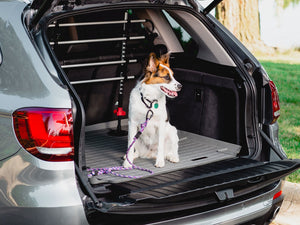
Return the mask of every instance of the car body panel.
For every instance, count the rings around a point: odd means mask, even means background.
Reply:
[[[1,223],[10,224],[31,224],[41,224],[46,222],[45,218],[49,218],[52,222],[56,224],[64,222],[64,224],[87,224],[82,203],[76,183],[74,168],[74,162],[47,162],[34,157],[21,147],[14,134],[12,114],[16,109],[27,107],[72,108],[71,98],[68,91],[57,78],[56,74],[50,74],[42,60],[37,50],[32,43],[23,25],[21,16],[27,4],[20,1],[0,1],[0,46],[2,54],[2,63],[0,67],[0,133],[1,137],[0,148],[0,211]],[[66,220],[65,215],[70,215],[70,219]],[[78,212],[74,217],[74,212]]]
[[[2,207],[7,206],[32,207],[56,207],[58,202],[61,207],[79,205],[81,202],[76,185],[74,169],[74,162],[47,162],[34,157],[21,148],[18,153],[6,160],[2,160],[0,164],[1,170],[1,190],[6,190],[6,195],[3,199],[7,201],[1,201],[0,204]],[[20,198],[19,193],[25,196]]]
[[[46,225],[52,224],[75,225],[87,225],[89,224],[86,219],[84,213],[83,208],[79,206],[69,206],[67,207],[54,207],[56,208],[46,207],[31,208],[25,207],[13,207],[2,209],[1,207],[1,224],[10,224],[15,225],[19,224],[26,225],[41,225],[45,224]]]
[[[26,31],[21,22],[21,18],[16,18],[13,13],[21,15],[26,5],[21,4],[14,4],[13,10],[16,12],[12,13],[10,10],[6,10],[6,5],[12,4],[14,3],[9,3],[5,4],[0,2],[0,11],[2,19],[1,19],[0,24],[1,34],[0,41],[2,52],[3,62],[0,68],[1,77],[0,92],[1,98],[7,100],[7,102],[1,101],[0,106],[1,110],[10,113],[17,108],[19,108],[30,105],[38,107],[42,107],[46,105],[49,107],[64,108],[71,108],[71,103],[68,92],[62,85],[58,86],[54,79],[49,74],[49,72],[46,68],[28,36]],[[9,101],[15,96],[20,96],[20,101]],[[23,66],[16,66],[18,65],[25,65]],[[24,82],[29,80],[31,82]]]
[[[48,224],[50,220],[54,224],[68,224],[72,225],[77,224],[88,224],[86,218],[82,201],[77,188],[73,162],[47,162],[34,157],[23,149],[20,149],[15,155],[4,160],[0,161],[0,190],[2,190],[0,196],[0,211],[1,223],[6,224]]]
[[[71,99],[68,91],[61,83],[58,85],[58,80],[52,73],[49,77],[49,72],[46,68],[38,53],[32,44],[25,29],[22,24],[21,18],[15,17],[15,14],[22,15],[24,9],[27,4],[20,2],[10,2],[0,1],[0,13],[1,17],[0,22],[0,44],[3,62],[0,66],[0,73],[1,77],[0,88],[0,128],[1,126],[0,135],[5,138],[0,144],[0,160],[5,158],[15,153],[19,150],[20,146],[14,135],[12,117],[12,113],[17,109],[25,107],[37,107],[60,108],[71,108]]]

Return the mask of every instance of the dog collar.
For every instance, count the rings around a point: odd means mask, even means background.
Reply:
[[[158,100],[156,99],[152,100],[152,101],[143,96],[142,92],[140,92],[141,98],[142,101],[147,108],[150,109],[153,107],[156,109],[159,107]]]

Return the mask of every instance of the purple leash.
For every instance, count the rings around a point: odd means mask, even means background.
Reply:
[[[112,174],[112,175],[124,178],[130,178],[135,179],[140,178],[145,176],[138,176],[124,175],[114,172],[115,171],[136,170],[144,171],[149,173],[153,175],[153,171],[148,169],[143,168],[135,165],[128,159],[128,154],[130,150],[136,141],[142,133],[146,127],[148,122],[152,117],[153,116],[153,112],[152,110],[148,110],[145,122],[140,125],[142,127],[141,128],[134,137],[133,140],[129,146],[126,153],[126,158],[129,163],[132,167],[128,168],[126,168],[122,166],[105,168],[90,168],[86,170],[89,172],[87,176],[90,178],[94,176],[105,174]]]

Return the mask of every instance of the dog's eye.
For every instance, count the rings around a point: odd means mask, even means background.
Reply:
[[[164,79],[169,81],[170,79],[171,81],[170,75],[167,75],[163,77]]]
[[[155,77],[159,77],[159,75],[160,74],[156,73],[152,76]]]

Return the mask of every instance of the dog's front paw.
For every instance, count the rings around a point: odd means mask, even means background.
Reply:
[[[170,162],[175,163],[179,162],[179,158],[178,154],[176,155],[172,155],[168,157],[168,159]]]
[[[136,151],[134,151],[133,155],[133,159],[135,159],[139,157],[139,153]],[[124,161],[125,159],[126,161],[127,155],[126,153],[123,157]]]
[[[131,168],[132,166],[128,161],[126,158],[123,163],[123,167],[126,168]]]
[[[156,167],[160,168],[165,166],[165,162],[163,158],[162,160],[156,160],[155,167]]]

